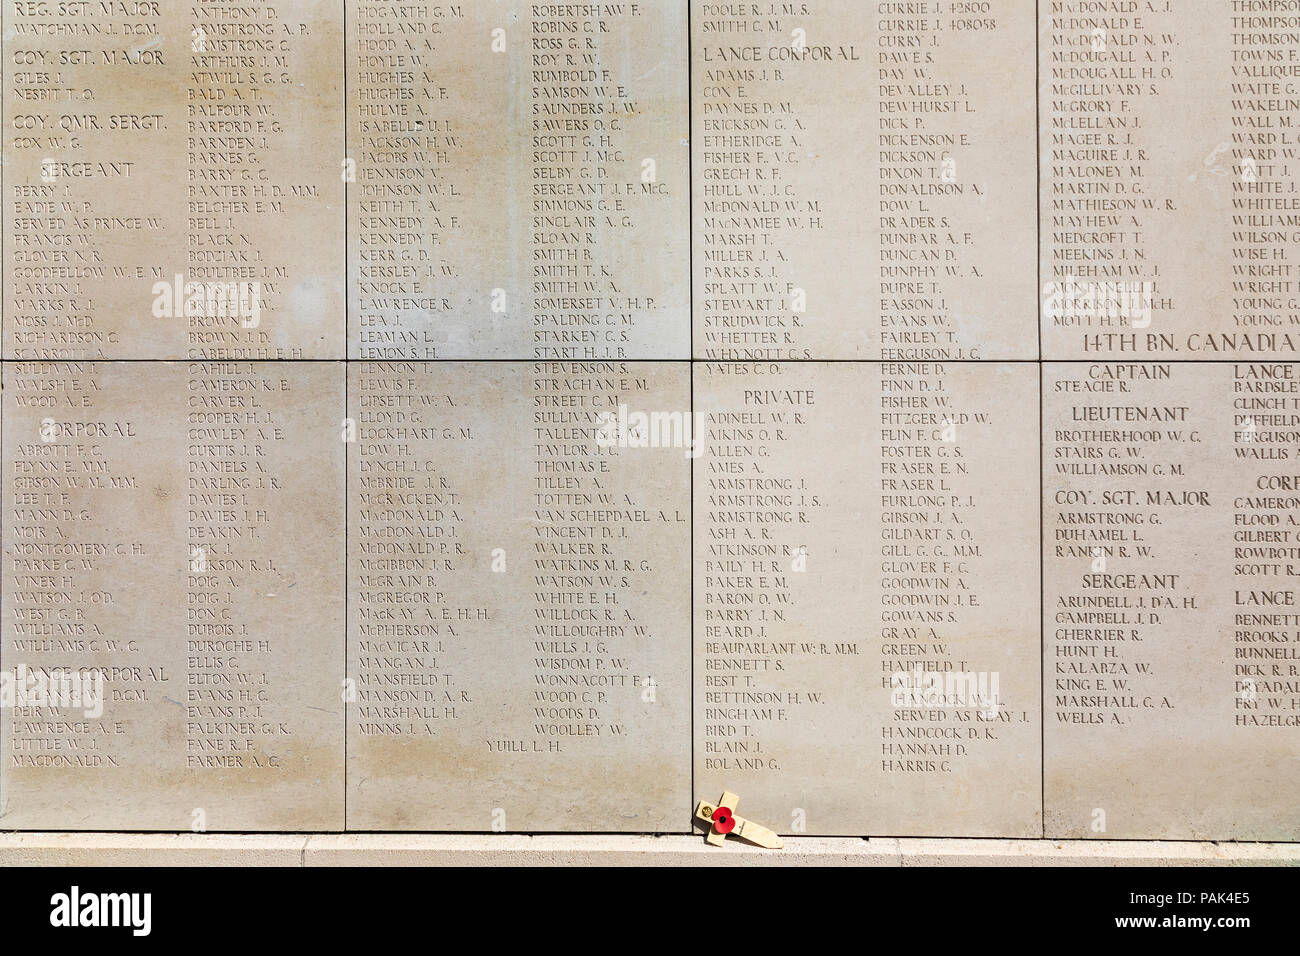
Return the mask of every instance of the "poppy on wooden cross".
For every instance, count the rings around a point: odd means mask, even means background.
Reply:
[[[723,845],[727,835],[731,834],[763,847],[773,849],[783,849],[783,842],[775,832],[734,814],[739,800],[738,795],[725,791],[717,804],[701,802],[697,808],[696,817],[711,824],[710,832],[706,836],[706,843],[717,846]]]

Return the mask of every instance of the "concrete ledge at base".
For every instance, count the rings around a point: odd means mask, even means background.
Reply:
[[[767,851],[730,841],[724,849],[707,846],[699,836],[565,835],[425,835],[421,834],[263,835],[0,833],[0,866],[440,866],[579,866],[816,865],[839,866],[1095,866],[1300,865],[1300,844],[1139,841],[1087,841],[879,838],[866,839],[801,837],[787,838],[784,851]]]

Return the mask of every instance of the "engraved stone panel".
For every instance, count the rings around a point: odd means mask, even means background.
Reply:
[[[689,372],[687,363],[354,363],[349,370],[350,407],[358,432],[349,449],[349,675],[357,694],[348,709],[348,827],[355,829],[665,831],[686,829],[690,811],[690,545]],[[647,433],[636,415],[673,415],[666,430]],[[606,412],[614,416],[612,432],[603,432]]]
[[[1294,159],[1297,61],[1294,10],[1285,5],[1194,0],[1116,7],[1069,1],[1040,5],[1040,159],[1043,357],[1050,359],[1250,360],[1294,357],[1300,349],[1300,298],[1297,293],[1300,208]]]
[[[104,829],[190,831],[339,829],[343,823],[343,521],[344,443],[338,429],[345,401],[341,363],[4,363],[3,628],[0,669],[30,691],[85,674],[91,682],[79,696],[17,697],[0,722],[0,827],[61,830]]]
[[[881,5],[851,0],[818,0],[794,4],[695,4],[692,9],[695,329],[694,355],[717,360],[883,359],[1037,359],[1035,244],[1034,5],[999,1],[983,12],[960,12],[945,4]]]
[[[689,147],[686,0],[625,4],[472,3],[424,7],[378,0],[348,0],[349,148],[356,179],[350,186],[350,356],[362,359],[684,359],[689,357]]]
[[[342,358],[344,354],[344,217],[341,14],[336,0],[278,0],[241,6],[135,0],[125,3],[14,3],[6,9],[4,39],[4,357],[24,359],[249,359]]]
[[[1300,704],[1300,363],[1297,13],[1291,0],[883,2],[269,0],[256,4],[24,0],[0,6],[0,414],[0,830],[687,832],[694,802],[739,793],[739,813],[784,834],[1296,841]]]
[[[1294,796],[1300,776],[1295,735],[1300,722],[1300,614],[1298,607],[1300,505],[1295,474],[1300,416],[1300,366],[1280,363],[1072,363],[1045,365],[1044,472],[1045,591],[1044,609],[1045,818],[1048,837],[1295,840],[1300,834]]]
[[[1040,759],[1036,441],[1037,370],[1034,364],[952,363],[709,363],[696,365],[695,400],[708,448],[695,467],[695,750],[697,791],[712,795],[728,789],[742,796],[740,813],[787,833],[1002,836],[1040,836]]]

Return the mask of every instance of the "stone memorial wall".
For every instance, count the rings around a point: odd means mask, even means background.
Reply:
[[[633,3],[502,0],[3,0],[0,599],[0,831],[689,833],[695,802],[737,792],[747,814],[785,835],[1297,841],[1300,827],[1300,193],[1300,8],[1282,0],[639,0]]]

